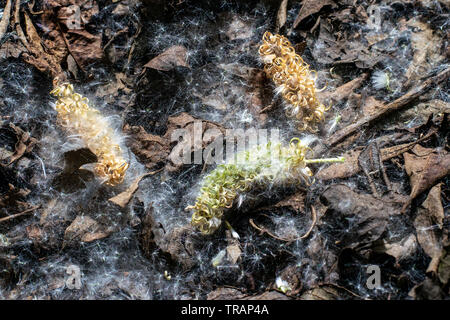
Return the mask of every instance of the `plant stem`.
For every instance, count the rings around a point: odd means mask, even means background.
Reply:
[[[304,159],[305,163],[309,164],[322,163],[327,163],[344,162],[345,160],[345,158],[343,157],[339,157],[335,158],[331,158],[315,159]]]

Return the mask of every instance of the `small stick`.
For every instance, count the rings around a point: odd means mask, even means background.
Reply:
[[[6,221],[22,216],[28,214],[37,209],[41,206],[39,205],[32,207],[20,213],[19,213],[5,217],[0,219],[0,223]]]
[[[384,167],[382,156],[380,147],[378,142],[376,142],[376,146],[378,150],[378,160],[379,164],[382,174],[384,181],[389,192],[390,191],[393,190],[392,189],[390,181],[387,175],[385,165]]]
[[[304,159],[305,163],[310,164],[315,164],[328,163],[345,162],[345,158],[343,157],[338,157],[336,158],[331,158],[313,159]]]
[[[312,217],[313,221],[310,227],[306,233],[300,237],[293,239],[282,238],[275,235],[268,230],[268,229],[260,227],[254,223],[253,219],[249,219],[249,223],[257,230],[261,232],[261,235],[265,233],[266,233],[274,239],[286,242],[292,242],[307,238],[309,236],[313,229],[316,224],[317,219],[317,215],[315,209],[311,205]]]
[[[384,116],[385,116],[404,107],[423,94],[432,88],[432,86],[448,79],[450,75],[450,69],[449,67],[435,76],[428,79],[418,86],[412,89],[402,96],[392,102],[385,105],[380,105],[379,110],[338,131],[329,138],[327,145],[332,146],[338,143],[348,136],[356,132],[366,125],[370,124]]]

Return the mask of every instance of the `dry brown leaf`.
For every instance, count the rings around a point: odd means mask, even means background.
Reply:
[[[7,0],[7,2],[3,12],[2,18],[0,22],[0,41],[1,41],[8,27],[10,18],[12,4],[12,0]]]
[[[96,221],[88,216],[77,216],[71,224],[66,230],[64,236],[64,241],[65,245],[70,242],[78,240],[84,242],[89,242],[106,237],[111,233],[103,229],[103,227]]]
[[[67,34],[71,38],[68,41],[69,49],[71,53],[75,60],[82,68],[98,60],[102,59],[103,55],[103,51],[101,47],[102,42],[100,35],[93,35],[85,30],[68,30]]]
[[[325,214],[324,219],[330,219],[330,223],[335,223],[337,219],[348,219],[352,221],[351,226],[340,241],[342,245],[352,248],[362,246],[369,244],[379,239],[385,231],[391,216],[400,214],[401,203],[397,199],[380,198],[376,198],[371,195],[356,193],[347,186],[342,184],[336,184],[327,188],[323,193],[321,198],[325,205],[327,205],[330,212]]]
[[[304,212],[305,206],[305,195],[303,192],[299,192],[289,197],[282,200],[274,205],[274,207],[291,207],[296,213]]]
[[[170,152],[169,143],[165,138],[147,133],[143,127],[125,125],[124,130],[127,134],[131,136],[129,144],[130,149],[147,168],[151,169],[161,164],[164,164]]]
[[[288,0],[282,0],[280,4],[279,9],[277,14],[276,23],[276,33],[278,33],[281,28],[285,25],[287,17],[287,8]]]
[[[329,100],[333,103],[342,101],[350,96],[356,89],[360,87],[363,82],[367,79],[369,73],[364,73],[357,78],[356,78],[346,83],[331,91],[322,91],[317,93],[318,98],[323,101]]]
[[[156,172],[152,172],[143,174],[135,179],[131,185],[123,192],[109,199],[112,203],[114,203],[123,208],[128,204],[131,198],[137,190],[139,186],[140,181],[145,177],[156,173],[159,171],[154,171]]]
[[[332,164],[329,166],[319,171],[315,176],[317,179],[326,180],[340,178],[346,178],[351,176],[359,172],[361,168],[358,163],[359,157],[363,149],[362,147],[356,147],[355,149],[348,151],[342,155],[345,159],[345,162]],[[382,161],[386,161],[402,154],[414,147],[418,143],[430,137],[436,131],[431,131],[426,135],[422,137],[416,141],[409,143],[397,145],[381,149],[381,155]]]
[[[418,213],[414,221],[414,225],[416,230],[418,242],[424,251],[432,260],[428,268],[428,271],[436,272],[439,262],[441,256],[442,246],[440,233],[443,227],[444,213],[441,198],[441,184],[438,184],[431,189],[426,199],[418,210]]]
[[[207,296],[207,300],[234,300],[239,299],[245,297],[245,294],[238,290],[233,288],[221,287],[222,288],[218,288],[213,291],[209,292]]]
[[[307,17],[320,11],[324,6],[329,5],[333,6],[333,8],[336,4],[331,0],[307,0],[303,2],[302,6],[293,24],[293,28],[295,28]]]
[[[359,157],[363,149],[359,150],[354,149],[356,150],[351,150],[341,155],[345,158],[345,162],[332,164],[329,166],[319,171],[314,177],[321,180],[327,180],[339,178],[344,178],[349,177],[359,172],[360,168],[358,162]]]
[[[431,27],[427,23],[421,22],[416,18],[413,18],[407,22],[407,25],[414,30],[411,34],[411,45],[414,52],[413,60],[405,74],[407,80],[403,86],[404,88],[409,87],[412,82],[419,79],[430,70],[444,59],[444,57],[440,55],[441,46],[441,37],[435,33]]]
[[[432,186],[438,180],[450,174],[450,154],[444,149],[439,151],[435,149],[425,148],[419,145],[415,145],[411,152],[405,153],[403,154],[405,161],[405,170],[410,178],[411,192],[409,199],[405,204],[402,210],[403,213],[409,205],[418,195]]]
[[[391,243],[388,242],[383,239],[381,245],[374,248],[374,252],[382,252],[387,254],[395,258],[397,262],[402,261],[400,260],[406,259],[416,252],[417,248],[417,242],[416,238],[414,234],[410,234],[410,235],[404,238],[397,242]]]
[[[238,244],[231,244],[226,247],[227,257],[231,264],[236,264],[242,253],[242,252]]]
[[[162,71],[168,71],[178,66],[190,68],[187,62],[187,49],[183,46],[177,45],[169,48],[159,55],[151,60],[143,66],[146,68],[150,68]]]
[[[11,123],[9,125],[10,128],[16,136],[17,141],[15,145],[15,149],[13,154],[7,158],[5,162],[7,166],[11,164],[19,159],[26,153],[30,152],[33,148],[37,141],[35,138],[31,137],[28,133],[24,131],[20,128]]]

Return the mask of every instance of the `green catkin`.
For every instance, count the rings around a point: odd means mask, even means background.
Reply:
[[[222,222],[225,210],[231,208],[235,200],[239,194],[244,194],[254,187],[275,184],[308,185],[313,182],[312,173],[306,164],[313,163],[343,162],[344,158],[315,159],[309,160],[304,158],[310,149],[298,139],[294,138],[287,147],[269,142],[265,145],[260,145],[249,151],[237,154],[233,161],[219,165],[203,179],[199,195],[196,200],[195,205],[186,208],[193,211],[191,223],[204,234],[212,234],[219,228]]]

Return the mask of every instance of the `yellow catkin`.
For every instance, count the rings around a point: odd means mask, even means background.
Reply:
[[[96,109],[89,106],[88,99],[77,93],[75,93],[72,85],[68,83],[63,83],[55,87],[51,94],[58,98],[55,107],[58,114],[58,122],[71,134],[78,135],[89,149],[97,156],[98,160],[94,170],[96,175],[106,180],[106,184],[114,186],[122,183],[129,165],[124,159],[119,143],[120,139],[111,127],[106,118]]]
[[[274,35],[269,32],[265,32],[263,39],[263,43],[259,49],[259,53],[262,59],[265,64],[264,69],[266,75],[272,79],[288,105],[286,111],[288,117],[295,118],[300,121],[300,130],[316,131],[318,123],[324,120],[324,114],[327,109],[323,104],[319,102],[316,96],[315,77],[312,73],[316,74],[315,70],[310,70],[309,65],[296,53],[294,48],[286,37],[279,35]]]

